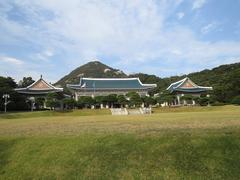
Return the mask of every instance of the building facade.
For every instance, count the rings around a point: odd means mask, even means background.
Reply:
[[[80,96],[93,96],[91,97],[100,96],[106,96],[112,94],[122,95],[126,95],[129,92],[136,92],[141,96],[149,95],[148,94],[149,90],[153,89],[154,88],[158,86],[155,84],[144,84],[138,79],[140,78],[80,78],[80,83],[78,84],[68,84],[67,87],[68,87],[74,92],[75,100],[77,101]]]
[[[187,77],[179,81],[172,83],[167,89],[169,92],[175,95],[176,95],[176,99],[174,101],[174,105],[185,105],[187,104],[186,100],[182,100],[184,96],[189,95],[193,96],[194,97],[200,97],[201,94],[206,93],[214,88],[210,87],[199,86],[193,82],[190,78]],[[191,104],[194,105],[196,104],[194,100],[192,100]]]
[[[39,80],[36,81],[27,87],[23,88],[17,88],[14,90],[18,92],[18,93],[26,95],[31,103],[31,109],[32,111],[35,107],[35,98],[42,97],[40,98],[45,98],[45,102],[47,94],[57,92],[63,92],[63,88],[58,88],[45,81],[41,76]],[[46,108],[46,104],[44,101],[44,108]]]

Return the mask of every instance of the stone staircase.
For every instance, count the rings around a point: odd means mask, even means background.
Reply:
[[[111,111],[112,115],[128,115],[128,112],[126,108],[111,108]]]
[[[139,110],[141,109],[128,109],[128,114],[131,115],[138,115],[143,113]]]
[[[134,109],[118,108],[112,108],[110,109],[113,116],[114,115],[134,115],[147,114],[151,114],[151,108],[144,108]]]

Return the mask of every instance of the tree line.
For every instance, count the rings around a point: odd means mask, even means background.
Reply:
[[[51,107],[52,109],[57,107],[62,109],[64,108],[68,109],[75,108],[91,108],[92,105],[98,108],[102,105],[110,107],[116,106],[121,107],[139,107],[144,103],[145,106],[160,104],[167,102],[168,105],[171,105],[176,97],[172,94],[165,90],[170,83],[169,79],[164,80],[153,75],[149,76],[150,75],[139,74],[140,79],[145,83],[157,83],[158,87],[153,90],[150,94],[152,96],[147,96],[141,97],[135,92],[129,92],[126,96],[122,95],[111,94],[107,96],[100,96],[94,97],[84,96],[80,97],[78,101],[76,101],[71,97],[71,93],[67,90],[63,93],[52,93],[48,94],[46,98],[35,98],[35,104],[36,108],[41,109],[44,107],[44,102],[47,107]],[[204,106],[209,104],[213,105],[236,104],[240,104],[240,67],[239,63],[236,68],[235,66],[227,65],[223,67],[220,66],[216,71],[222,72],[221,69],[227,70],[231,69],[231,72],[225,73],[225,77],[217,78],[215,75],[214,78],[218,82],[210,83],[215,80],[210,80],[209,73],[201,72],[203,73],[196,73],[189,76],[192,79],[198,84],[198,82],[202,85],[213,86],[214,90],[210,92],[209,98],[205,93],[200,97],[195,97],[190,95],[186,95],[180,99],[187,101],[192,101],[193,99],[196,103]],[[3,111],[4,107],[4,98],[2,98],[5,93],[10,95],[8,107],[8,110],[16,111],[23,110],[27,110],[31,109],[31,101],[27,96],[17,93],[14,89],[18,87],[27,87],[35,81],[30,77],[25,77],[20,81],[17,84],[12,77],[4,77],[0,76],[0,110]],[[201,80],[205,78],[206,82],[203,82],[195,81],[196,76]],[[171,82],[178,81],[180,77],[177,78],[171,77]],[[153,94],[158,93],[159,95],[154,98]],[[165,87],[162,85],[165,84]],[[219,80],[221,83],[220,85]]]
[[[187,76],[188,77],[194,82],[199,85],[204,86],[212,86],[214,91],[210,91],[211,101],[212,103],[213,101],[217,104],[227,104],[236,103],[240,101],[240,67],[240,63],[236,63],[234,64],[222,65],[218,67],[214,68],[210,70],[205,70],[198,72],[188,74],[179,76],[173,76],[165,78],[161,78],[154,75],[143,74],[141,73],[130,75],[130,77],[139,77],[142,82],[145,83],[156,83],[158,87],[154,89],[149,93],[153,95],[154,93],[164,92],[168,86],[172,83],[180,80],[186,77]]]

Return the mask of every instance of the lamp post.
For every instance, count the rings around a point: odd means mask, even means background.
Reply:
[[[184,94],[182,93],[180,98],[179,96],[180,105],[181,103],[182,97],[184,97]],[[183,105],[185,105],[185,100],[183,98]]]
[[[6,114],[7,110],[7,105],[10,101],[7,100],[11,97],[10,96],[9,94],[5,94],[1,97],[4,98],[4,102],[5,100],[4,105],[4,111]]]
[[[210,101],[209,103],[210,95],[208,93],[206,97],[208,98],[208,105],[206,106],[210,106]]]

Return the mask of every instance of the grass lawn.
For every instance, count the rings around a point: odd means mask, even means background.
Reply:
[[[23,113],[16,113],[5,115],[0,115],[0,179],[240,179],[240,107],[234,106],[225,106],[221,107],[169,108],[154,109],[155,114],[140,116],[114,116],[108,115],[109,111],[104,110],[92,111],[76,111],[67,113],[45,112]]]

